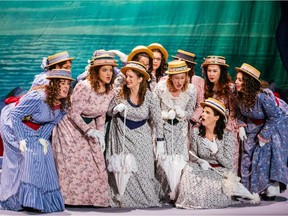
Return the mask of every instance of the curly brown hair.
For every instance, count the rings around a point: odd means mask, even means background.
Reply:
[[[47,96],[45,101],[53,111],[54,109],[54,107],[58,100],[57,98],[60,90],[60,83],[62,79],[56,78],[54,78],[50,80],[49,85],[45,86],[45,89],[47,93]],[[71,105],[70,97],[71,95],[71,88],[66,98],[61,98],[60,100],[61,104],[60,105],[60,109],[66,112]]]
[[[153,54],[155,52],[157,52],[161,54],[161,62],[159,68],[156,69],[156,75],[155,73],[156,78],[156,82],[158,82],[161,78],[161,77],[165,76],[165,72],[167,71],[167,63],[162,52],[158,49],[152,49]],[[153,60],[152,62],[152,67],[153,65]]]
[[[90,69],[89,74],[87,78],[95,92],[98,92],[100,88],[100,82],[101,82],[99,77],[99,73],[100,69],[102,66],[97,66]],[[109,84],[105,83],[105,93],[107,94],[113,89],[113,85],[115,77],[116,77],[114,72],[113,71],[113,75],[111,80]],[[112,71],[113,69],[115,67],[112,67]]]
[[[142,77],[143,78],[140,84],[138,94],[139,100],[139,104],[137,105],[142,105],[144,103],[145,97],[147,90],[147,80],[145,79],[143,74],[136,71],[132,71],[137,75],[138,78]],[[117,97],[119,98],[123,98],[127,100],[131,99],[130,98],[131,91],[127,86],[125,83],[124,85],[119,92]]]
[[[173,75],[174,74],[169,74],[167,79],[166,81],[166,85],[169,91],[174,91],[175,88],[171,79]],[[185,82],[182,89],[183,92],[187,90],[189,85],[189,78],[187,73],[185,73],[186,77]]]
[[[223,138],[224,130],[226,126],[225,121],[225,117],[218,112],[217,110],[213,109],[212,109],[215,116],[219,116],[219,118],[216,123],[214,130],[214,134],[216,134],[216,135],[218,139],[218,140],[222,140]],[[199,127],[199,134],[201,137],[205,137],[206,133],[206,127],[201,124]]]
[[[255,104],[257,99],[257,95],[261,90],[261,83],[257,81],[257,80],[245,73],[239,72],[237,73],[242,73],[242,89],[237,94],[237,103],[239,103],[243,104],[243,106],[249,109],[253,108],[253,107]]]

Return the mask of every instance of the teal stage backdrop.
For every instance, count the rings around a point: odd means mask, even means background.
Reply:
[[[15,1],[0,1],[0,42],[1,46],[0,53],[0,66],[1,74],[0,79],[1,97],[17,86],[28,90],[34,76],[42,71],[40,67],[42,57],[67,50],[74,58],[72,71],[75,78],[83,71],[94,50],[99,49],[118,49],[125,53],[129,53],[136,45],[148,45],[153,42],[161,43],[169,52],[169,60],[173,60],[171,55],[175,55],[178,49],[195,52],[197,56],[196,74],[201,74],[200,66],[205,56],[210,55],[220,55],[225,56],[230,67],[230,74],[235,78],[235,66],[240,66],[244,62],[251,64],[262,72],[261,77],[267,81],[274,79],[279,87],[287,85],[288,75],[281,62],[275,39],[275,35],[281,12],[280,3],[275,1],[147,1],[123,1],[119,0],[109,1]]]

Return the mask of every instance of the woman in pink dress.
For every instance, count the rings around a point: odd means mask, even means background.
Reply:
[[[88,76],[85,80],[78,83],[75,87],[71,96],[71,108],[67,114],[58,125],[54,128],[52,142],[59,178],[60,188],[66,205],[88,205],[106,207],[109,205],[109,189],[107,173],[103,153],[105,149],[104,132],[106,113],[109,104],[115,93],[112,87],[114,76],[113,67],[117,66],[114,59],[109,55],[101,55],[96,57],[92,60]]]

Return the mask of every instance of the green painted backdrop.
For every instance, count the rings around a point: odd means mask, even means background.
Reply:
[[[175,55],[178,48],[194,52],[197,56],[197,63],[196,73],[200,74],[200,65],[206,55],[220,55],[225,56],[230,67],[230,72],[234,79],[235,73],[234,66],[240,66],[244,62],[251,64],[262,72],[261,77],[267,81],[274,79],[279,86],[286,86],[288,78],[280,59],[275,39],[275,33],[280,17],[280,3],[275,1],[141,1],[93,1],[0,1],[0,67],[1,73],[0,80],[1,96],[6,95],[12,88],[19,86],[28,90],[34,75],[41,72],[40,64],[43,57],[66,50],[75,58],[73,62],[73,72],[74,78],[83,71],[94,50],[99,49],[118,49],[128,54],[137,45],[148,45],[153,42],[161,43],[168,50],[171,61],[171,55]]]

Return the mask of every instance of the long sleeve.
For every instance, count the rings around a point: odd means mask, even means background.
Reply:
[[[147,94],[151,94],[151,97],[146,97],[149,98],[149,112],[152,119],[153,124],[156,129],[156,132],[157,138],[162,138],[164,137],[163,128],[163,121],[161,116],[161,112],[160,103],[159,99],[156,94],[149,92],[145,93]]]
[[[197,122],[195,123],[200,123],[200,118],[202,114],[203,110],[202,106],[199,104],[204,101],[204,86],[205,82],[203,78],[195,75],[192,78],[192,83],[195,87],[197,92],[196,102],[196,106],[193,114],[192,121]]]
[[[260,104],[262,108],[265,118],[265,122],[263,127],[258,135],[258,138],[265,142],[267,142],[271,140],[271,136],[272,136],[274,132],[273,128],[278,122],[282,115],[282,113],[278,106],[276,105],[275,100],[273,96],[262,93],[262,94],[259,95],[258,99],[260,100]]]
[[[84,109],[84,106],[87,106],[90,95],[90,91],[91,91],[85,83],[84,80],[76,85],[73,91],[73,93],[71,97],[71,108],[68,115],[69,115],[70,120],[74,122],[77,127],[81,129],[84,133],[85,132],[89,129],[90,129],[89,125],[85,123],[85,122],[81,116],[82,113]]]
[[[23,129],[23,125],[22,120],[24,117],[32,115],[34,113],[39,112],[40,106],[41,108],[41,103],[43,100],[40,94],[37,93],[37,91],[31,91],[21,98],[19,102],[11,112],[11,119],[14,129],[17,141],[24,140],[28,134],[25,133]],[[36,133],[38,133],[34,131],[30,132]]]
[[[218,162],[224,167],[231,170],[233,169],[233,158],[234,146],[236,142],[235,138],[232,133],[231,131],[225,130],[223,136],[223,140],[219,141],[220,140],[216,140],[217,145],[218,149],[218,151],[215,156]]]

